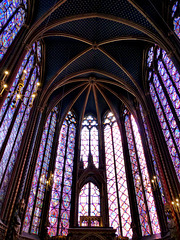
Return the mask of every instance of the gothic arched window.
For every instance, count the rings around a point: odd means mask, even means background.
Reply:
[[[51,182],[53,182],[52,189],[51,199],[49,211],[49,222],[48,233],[50,236],[63,235],[67,235],[67,231],[69,227],[71,192],[72,179],[73,163],[74,154],[75,134],[76,130],[75,123],[76,123],[74,115],[70,111],[67,115],[63,123],[60,133],[54,174],[50,173],[48,179],[48,174],[51,154],[57,118],[57,107],[49,114],[42,137],[37,160],[35,171],[33,179],[29,198],[24,222],[23,227],[23,231],[31,233],[38,234],[39,230],[44,199],[45,190],[47,189],[49,180],[51,177]]]
[[[150,93],[162,129],[172,161],[174,165],[175,170],[180,181],[180,130],[179,119],[180,121],[180,75],[177,70],[173,63],[167,55],[165,51],[159,48],[155,47],[151,47],[148,53],[147,63],[150,68],[148,77]],[[151,60],[148,56],[152,55]]]
[[[54,175],[54,181],[52,189],[51,199],[49,211],[49,222],[48,233],[50,236],[63,235],[63,236],[68,234],[69,222],[70,215],[71,197],[72,178],[73,166],[74,152],[75,140],[76,128],[75,124],[76,124],[75,116],[70,111],[67,115],[65,120],[62,125],[60,133],[56,159]]]
[[[19,0],[15,1],[11,0],[3,0],[0,4],[0,52],[0,60],[2,59],[8,48],[11,44],[25,21],[27,6],[27,0]]]
[[[41,216],[46,185],[48,177],[48,173],[52,147],[57,117],[57,108],[56,108],[52,110],[47,119],[44,130],[42,136],[38,154],[34,175],[31,187],[30,194],[27,206],[24,223],[23,226],[23,230],[24,232],[38,234],[39,230],[40,220],[41,222]]]
[[[89,153],[91,153],[93,157],[93,162],[94,164],[98,169],[99,165],[99,150],[98,145],[99,147],[98,125],[97,120],[91,115],[89,115],[84,118],[82,123],[81,138],[81,158],[83,159],[84,167],[86,168],[88,165],[88,159]]]
[[[80,221],[80,216],[100,216],[100,193],[98,187],[91,182],[90,182],[86,184],[82,187],[82,188],[79,195],[79,215],[78,213],[79,223]],[[82,225],[84,226],[88,226],[88,222],[83,222]],[[99,223],[93,222],[91,226],[93,226],[93,224],[98,224]]]
[[[131,222],[132,222],[131,217],[128,191],[126,177],[125,167],[124,162],[124,158],[122,146],[121,135],[116,120],[114,116],[111,112],[108,112],[104,119],[104,126],[105,146],[106,166],[107,184],[108,196],[109,212],[109,216],[110,226],[117,230],[117,234],[123,236],[132,237]]]
[[[4,103],[0,112],[0,144],[1,152],[0,156],[1,160],[0,171],[0,196],[1,194],[0,203],[0,209],[2,206],[2,204],[6,195],[7,187],[9,183],[14,165],[16,160],[21,142],[23,135],[25,129],[28,121],[30,112],[37,89],[38,85],[39,85],[40,69],[41,50],[40,43],[35,42],[28,52],[25,57],[21,66],[17,74],[14,82],[12,86]]]
[[[143,236],[148,235],[155,234],[160,232],[160,228],[156,211],[151,185],[146,162],[142,145],[140,134],[137,125],[133,116],[129,114],[125,109],[125,126],[129,151],[130,158],[133,177],[134,181],[134,185],[136,193],[136,198],[138,207],[142,233]]]

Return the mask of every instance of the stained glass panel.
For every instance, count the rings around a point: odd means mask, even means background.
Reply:
[[[25,9],[27,8],[27,4],[25,0],[22,4],[22,1],[20,0],[15,1],[9,0],[3,0],[0,4],[0,32],[1,30],[0,39],[0,43],[1,41],[0,48],[0,60],[2,59],[8,48],[9,47],[16,36],[18,32],[24,23],[25,21]]]
[[[150,92],[156,111],[167,145],[174,166],[178,177],[180,180],[180,163],[179,158],[180,150],[179,152],[180,146],[180,130],[178,126],[178,117],[180,120],[180,76],[175,66],[172,61],[167,55],[165,51],[159,48],[158,49],[159,54],[157,57],[157,69],[153,69],[149,74],[148,78],[149,82]],[[174,11],[176,11],[177,6],[174,5]],[[154,71],[156,70],[160,73],[158,74]],[[147,53],[151,54],[151,50]],[[148,59],[150,58],[148,54]],[[154,68],[156,65],[154,63]]]
[[[73,165],[74,153],[75,137],[76,129],[75,125],[76,121],[75,120],[75,116],[70,111],[66,117],[61,128],[59,139],[57,154],[54,175],[54,181],[52,189],[51,199],[49,211],[49,223],[48,232],[49,236],[53,236],[60,235],[66,236],[68,233],[70,213],[71,201],[71,191],[72,179]]]
[[[87,168],[88,164],[89,147],[89,131],[87,127],[86,126],[84,127],[83,128],[81,132],[81,157],[83,161],[84,167],[85,168]]]
[[[136,146],[139,159],[140,166],[142,177],[144,188],[146,196],[146,200],[147,202],[150,219],[153,233],[154,234],[160,233],[160,228],[157,215],[152,191],[151,186],[150,180],[145,159],[144,152],[142,145],[141,139],[137,125],[133,116],[131,114],[131,117],[132,125],[135,137]]]
[[[123,153],[121,137],[119,129],[117,123],[113,114],[110,111],[106,116],[104,120],[105,127],[104,129],[105,141],[106,163],[107,185],[108,192],[109,214],[110,225],[117,230],[117,234],[129,237],[132,237],[131,222],[132,222],[131,218],[129,198],[127,186],[126,175],[124,161],[124,157]],[[120,220],[121,221],[122,231],[120,228]],[[120,210],[119,208],[120,205]]]
[[[143,112],[142,107],[140,104],[140,109],[141,115],[143,122],[146,134],[147,140],[148,140],[149,148],[151,155],[153,163],[155,170],[156,175],[158,184],[159,186],[159,188],[161,192],[162,199],[165,205],[166,201],[162,186],[160,179],[159,171],[156,163],[155,156],[152,145],[151,139],[149,134],[148,129],[145,118]]]
[[[98,135],[98,131],[97,126],[98,126],[97,121],[93,116],[89,115],[90,116],[85,117],[82,123],[81,138],[81,157],[83,161],[84,167],[85,168],[87,168],[88,164],[88,157],[90,152],[90,150],[93,157],[93,162],[98,169],[99,165],[99,150],[98,145],[99,147],[98,139],[99,139]]]
[[[8,97],[4,103],[0,113],[0,145],[1,149],[5,146],[0,167],[0,176],[1,186],[0,193],[2,197],[0,201],[0,209],[6,195],[6,191],[10,180],[13,168],[16,160],[23,135],[25,129],[28,121],[30,112],[32,105],[30,105],[31,100],[31,96],[34,90],[39,79],[39,68],[38,64],[34,60],[34,56],[30,50],[25,57],[21,66],[14,82],[8,94]],[[22,98],[17,98],[18,93]],[[22,85],[20,89],[19,85],[20,81]],[[35,66],[33,72],[30,70]],[[7,138],[9,133],[10,135],[8,139]],[[6,140],[8,141],[6,145]]]
[[[38,234],[39,230],[39,226],[40,222],[44,196],[46,187],[48,174],[49,164],[50,159],[54,133],[55,132],[56,118],[56,113],[57,109],[56,108],[49,114],[41,140],[35,171],[31,188],[24,222],[23,227],[23,231],[26,232],[30,232],[36,234]],[[31,217],[32,219],[32,225],[30,225],[31,223]]]
[[[179,178],[180,180],[180,163],[178,155],[178,151],[177,153],[171,134],[171,133],[166,121],[164,114],[162,110],[157,96],[154,88],[152,84],[150,82],[150,93],[156,110],[163,133],[167,144],[168,149],[174,165],[177,175]],[[166,110],[168,113],[170,109],[169,106],[167,106]],[[179,135],[179,131],[177,131],[177,136]]]
[[[79,195],[79,208],[78,221],[80,225],[80,216],[100,216],[100,193],[98,187],[91,182],[90,182],[86,184],[82,187],[82,188]],[[82,226],[88,226],[88,223],[83,221]],[[97,223],[98,225],[100,224],[98,223]],[[94,222],[93,224],[95,224]]]
[[[148,235],[150,235],[150,229],[148,223],[148,217],[146,208],[145,203],[145,201],[143,193],[142,183],[140,174],[139,170],[138,161],[135,150],[135,143],[134,143],[132,131],[130,122],[129,115],[126,115],[125,120],[125,125],[128,143],[130,159],[131,161],[132,171],[134,180],[134,184],[136,193],[137,205],[138,203],[139,216],[141,224],[142,234],[143,236]]]

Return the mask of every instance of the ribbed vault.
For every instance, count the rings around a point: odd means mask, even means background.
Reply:
[[[141,11],[141,5],[130,0],[111,0],[105,1],[99,0],[83,1],[75,0],[59,1],[44,3],[44,0],[39,0],[34,11],[34,17],[31,24],[30,29],[25,39],[26,44],[30,46],[35,40],[41,40],[44,45],[44,73],[42,81],[43,85],[40,102],[41,107],[48,105],[49,112],[57,103],[61,102],[63,116],[72,107],[82,118],[84,114],[92,113],[100,119],[108,108],[118,111],[124,103],[132,112],[134,99],[145,106],[144,93],[146,70],[144,66],[148,47],[155,43],[162,47],[168,52],[173,48],[171,44],[166,37],[167,32],[172,30],[167,30],[167,26],[162,24],[158,27],[157,20],[163,9],[159,9],[158,15],[153,5],[148,2],[146,11]],[[156,4],[158,9],[161,6]]]

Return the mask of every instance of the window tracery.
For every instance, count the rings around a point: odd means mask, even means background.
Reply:
[[[100,216],[100,194],[99,190],[97,186],[91,182],[85,184],[82,188],[79,195],[79,209],[78,220],[80,224],[80,216]],[[99,226],[99,222],[97,221],[96,221],[92,223],[91,226]],[[88,226],[88,222],[86,221],[82,223],[82,226]]]
[[[99,165],[99,147],[98,149],[99,144],[98,139],[99,141],[98,130],[98,125],[97,120],[91,115],[89,115],[84,118],[82,123],[81,138],[81,156],[83,159],[84,167],[87,168],[88,164],[88,159],[89,153],[91,153],[93,157],[93,162],[94,164],[98,169]]]

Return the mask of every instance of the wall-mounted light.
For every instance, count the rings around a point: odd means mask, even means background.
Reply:
[[[5,81],[9,73],[7,70],[4,72],[4,75],[1,81],[0,82],[0,97],[1,97],[4,91],[8,86],[6,83],[6,81]]]
[[[151,178],[152,188],[154,192],[156,190],[158,186],[157,177],[155,176],[153,176],[152,180]]]

